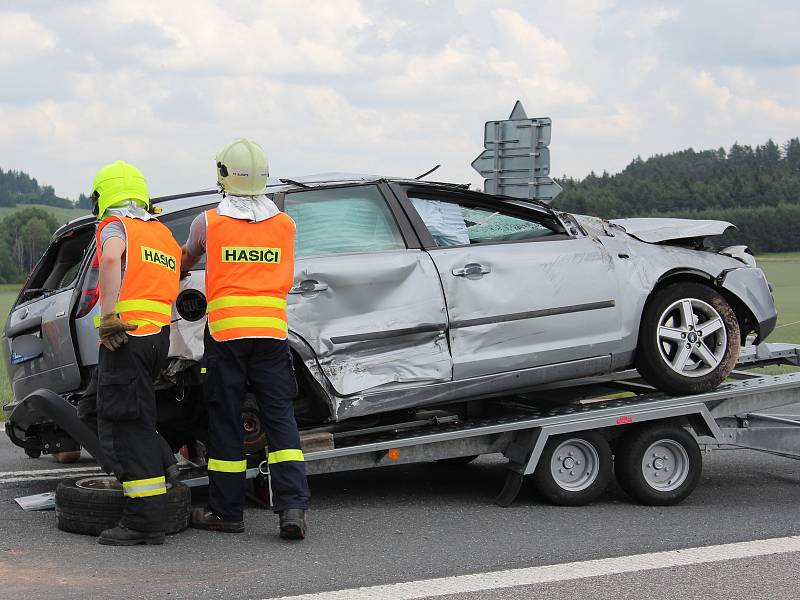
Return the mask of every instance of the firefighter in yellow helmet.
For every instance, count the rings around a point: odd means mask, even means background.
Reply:
[[[303,454],[293,408],[297,388],[287,338],[286,298],[293,281],[295,223],[265,195],[268,176],[268,163],[262,147],[250,140],[238,138],[217,155],[217,176],[224,195],[218,206],[198,216],[191,226],[189,238],[183,248],[182,265],[187,271],[206,253],[206,290],[208,302],[208,316],[203,363],[206,369],[204,387],[209,415],[208,473],[209,477],[208,507],[195,509],[191,517],[191,526],[201,529],[238,533],[244,530],[243,514],[246,462],[243,449],[242,404],[248,382],[258,402],[268,442],[268,457],[273,509],[280,517],[279,533],[282,538],[301,539],[306,535],[305,515],[309,497]]]
[[[156,401],[153,381],[165,366],[169,347],[169,327],[173,304],[178,292],[180,265],[180,248],[169,230],[149,213],[150,201],[144,176],[137,168],[123,161],[117,161],[102,168],[96,175],[92,192],[93,210],[100,220],[96,233],[96,250],[99,263],[99,300],[101,316],[98,322],[100,344],[98,366],[93,380],[79,405],[79,414],[84,421],[95,412],[98,432],[103,449],[114,466],[115,474],[122,484],[125,500],[123,514],[118,525],[101,533],[99,543],[109,545],[163,544],[165,534],[166,489],[165,470],[169,465],[164,453],[173,459],[164,439],[156,432]]]

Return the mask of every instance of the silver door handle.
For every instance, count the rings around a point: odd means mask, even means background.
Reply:
[[[477,263],[470,263],[461,268],[452,269],[452,275],[459,277],[473,277],[487,274],[491,272],[490,268]]]
[[[321,283],[316,280],[304,280],[298,285],[292,288],[289,292],[291,294],[306,294],[324,291],[328,289],[328,285],[324,283]]]

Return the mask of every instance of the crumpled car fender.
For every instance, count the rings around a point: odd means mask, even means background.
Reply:
[[[777,320],[777,312],[771,294],[769,285],[763,272],[760,268],[745,268],[730,269],[720,275],[721,287],[733,294],[742,301],[752,314],[757,324],[758,336],[755,341],[756,345],[774,330]]]

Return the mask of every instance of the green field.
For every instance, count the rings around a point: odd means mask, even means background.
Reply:
[[[758,258],[759,263],[773,287],[773,292],[778,311],[778,322],[775,332],[770,336],[769,341],[776,341],[796,343],[800,344],[800,252],[793,253],[767,254]]]
[[[769,342],[786,342],[800,344],[800,252],[794,253],[768,254],[757,258],[760,265],[765,271],[770,282],[773,286],[775,299],[778,310],[778,321],[776,330],[769,337]],[[4,325],[8,314],[19,290],[19,286],[15,284],[0,284],[0,321]],[[6,373],[6,365],[1,365],[0,370],[0,403],[5,404],[12,396]],[[789,367],[769,367],[767,373],[786,372],[795,368]]]
[[[53,214],[60,224],[63,224],[78,217],[89,214],[89,211],[82,209],[76,209],[60,208],[51,206],[34,204],[21,204],[14,207],[0,207],[0,219],[14,212],[28,208],[39,208],[47,211]]]
[[[12,305],[17,296],[20,286],[17,284],[0,284],[0,322],[4,327]],[[0,404],[4,405],[12,398],[12,394],[7,376],[6,365],[4,364],[0,366]],[[0,421],[4,418],[0,410]],[[6,343],[4,338],[1,343]]]

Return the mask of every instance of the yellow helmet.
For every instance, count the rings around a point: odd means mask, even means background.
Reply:
[[[243,138],[239,138],[228,145],[216,155],[217,171],[217,180],[225,193],[240,196],[253,196],[262,194],[266,191],[266,187],[269,174],[268,160],[262,147],[253,141]]]
[[[107,208],[124,205],[129,200],[135,201],[146,209],[150,208],[150,200],[145,179],[140,170],[134,166],[121,160],[119,160],[102,167],[94,178],[92,198],[94,205],[93,211],[99,217],[103,217]]]

